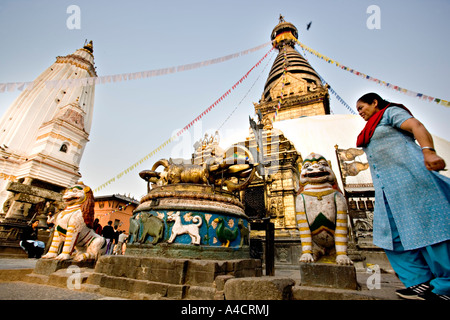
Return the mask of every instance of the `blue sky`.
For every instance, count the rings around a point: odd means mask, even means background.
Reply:
[[[449,20],[450,2],[445,0],[417,1],[406,0],[386,1],[343,0],[306,1],[296,0],[274,1],[258,0],[196,1],[112,1],[0,0],[0,83],[32,81],[55,61],[55,57],[70,54],[84,45],[85,39],[93,40],[95,61],[99,76],[159,69],[212,59],[258,46],[270,41],[270,35],[281,14],[298,28],[300,42],[351,68],[410,90],[446,100],[450,100]],[[93,125],[80,167],[84,182],[94,189],[118,174],[149,153],[200,114],[242,77],[271,47],[266,47],[258,51],[220,64],[164,76],[124,82],[96,85]],[[248,116],[254,116],[253,102],[258,102],[276,54],[272,54],[235,90],[209,113],[179,141],[173,142],[141,165],[100,191],[96,195],[123,193],[139,198],[145,193],[146,185],[138,176],[139,171],[150,168],[159,158],[188,157],[193,150],[192,145],[207,132],[214,132],[237,106],[233,114],[221,129],[222,142],[230,141],[248,132]],[[363,93],[374,91],[389,100],[405,104],[432,133],[450,141],[450,108],[420,100],[370,82],[307,54],[312,66],[352,108]],[[365,11],[371,4],[380,7],[380,29],[369,29],[365,23],[371,15]],[[71,4],[80,7],[80,29],[68,29],[66,23],[70,15],[66,11]],[[0,92],[0,114],[4,113],[20,92]],[[332,96],[331,109],[336,114],[349,114],[348,110]],[[313,24],[307,32],[306,25],[310,20]]]

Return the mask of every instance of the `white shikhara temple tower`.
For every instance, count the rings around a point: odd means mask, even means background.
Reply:
[[[79,172],[79,164],[88,139],[92,122],[95,88],[94,79],[97,75],[94,65],[93,46],[92,41],[68,56],[58,56],[55,62],[38,77],[31,86],[22,92],[5,113],[0,121],[0,211],[6,214],[3,205],[9,194],[7,190],[8,184],[12,181],[39,187],[58,192],[78,181],[81,176]]]

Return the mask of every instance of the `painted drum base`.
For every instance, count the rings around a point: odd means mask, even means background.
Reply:
[[[149,256],[160,256],[170,258],[210,259],[238,259],[249,258],[249,223],[242,204],[236,196],[231,193],[216,190],[211,186],[191,184],[179,184],[155,187],[141,200],[141,204],[137,207],[130,221],[129,239],[126,254]]]

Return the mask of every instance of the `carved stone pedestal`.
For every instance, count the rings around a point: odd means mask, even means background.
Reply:
[[[349,266],[339,265],[332,263],[322,263],[300,263],[301,286],[319,287],[323,287],[341,289],[358,290],[359,287],[356,276],[356,270],[354,266]]]
[[[29,185],[17,182],[10,182],[6,188],[11,194],[10,198],[6,201],[10,203],[6,206],[8,209],[5,217],[0,220],[0,256],[22,257],[26,257],[26,254],[19,244],[22,234],[26,227],[30,224],[32,219],[37,218],[40,220],[39,228],[38,240],[42,241],[46,243],[49,236],[49,232],[43,232],[49,227],[46,225],[47,213],[54,213],[62,199],[62,194],[39,187]]]

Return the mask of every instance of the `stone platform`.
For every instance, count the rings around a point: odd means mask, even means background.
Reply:
[[[117,276],[108,276],[87,265],[74,269],[69,261],[57,263],[57,270],[48,275],[35,273],[33,268],[38,264],[45,263],[46,267],[38,267],[46,273],[50,272],[56,263],[49,260],[21,259],[10,259],[0,258],[0,285],[7,290],[15,291],[4,295],[0,299],[61,299],[57,294],[57,290],[51,288],[59,288],[75,299],[85,299],[90,300],[94,297],[105,299],[121,299],[190,300],[259,300],[400,300],[394,291],[404,287],[395,274],[382,272],[379,275],[379,287],[370,289],[367,282],[373,274],[357,268],[357,279],[361,290],[340,289],[327,287],[311,286],[302,285],[299,264],[295,269],[275,268],[275,276],[253,276],[239,277],[219,271],[212,284],[199,285],[198,277],[184,277],[184,283],[185,293],[182,299],[172,291],[164,289],[163,284],[159,283],[161,289],[160,293],[154,294],[142,293],[154,286],[153,281],[146,280],[136,281],[136,287],[131,286],[123,287],[125,283],[133,283],[133,279]],[[110,265],[112,256],[106,256],[98,260],[108,259],[102,268],[115,268]],[[74,284],[73,277],[78,279],[81,286],[73,288],[69,288],[68,284]],[[121,290],[120,288],[139,289],[140,285],[140,291],[133,292]],[[28,285],[30,292],[23,292]],[[242,276],[247,273],[241,271],[238,275]],[[219,263],[216,270],[221,271]],[[117,274],[124,272],[116,269]],[[140,268],[145,268],[145,262]],[[158,275],[164,274],[160,270]],[[101,281],[100,285],[95,281]]]
[[[97,263],[93,274],[89,276],[86,283],[88,287],[98,293],[107,292],[123,298],[136,299],[189,299],[224,300],[223,290],[225,282],[230,278],[253,277],[261,277],[262,273],[261,261],[256,259],[216,260],[176,259],[155,257],[127,256],[102,256]]]

